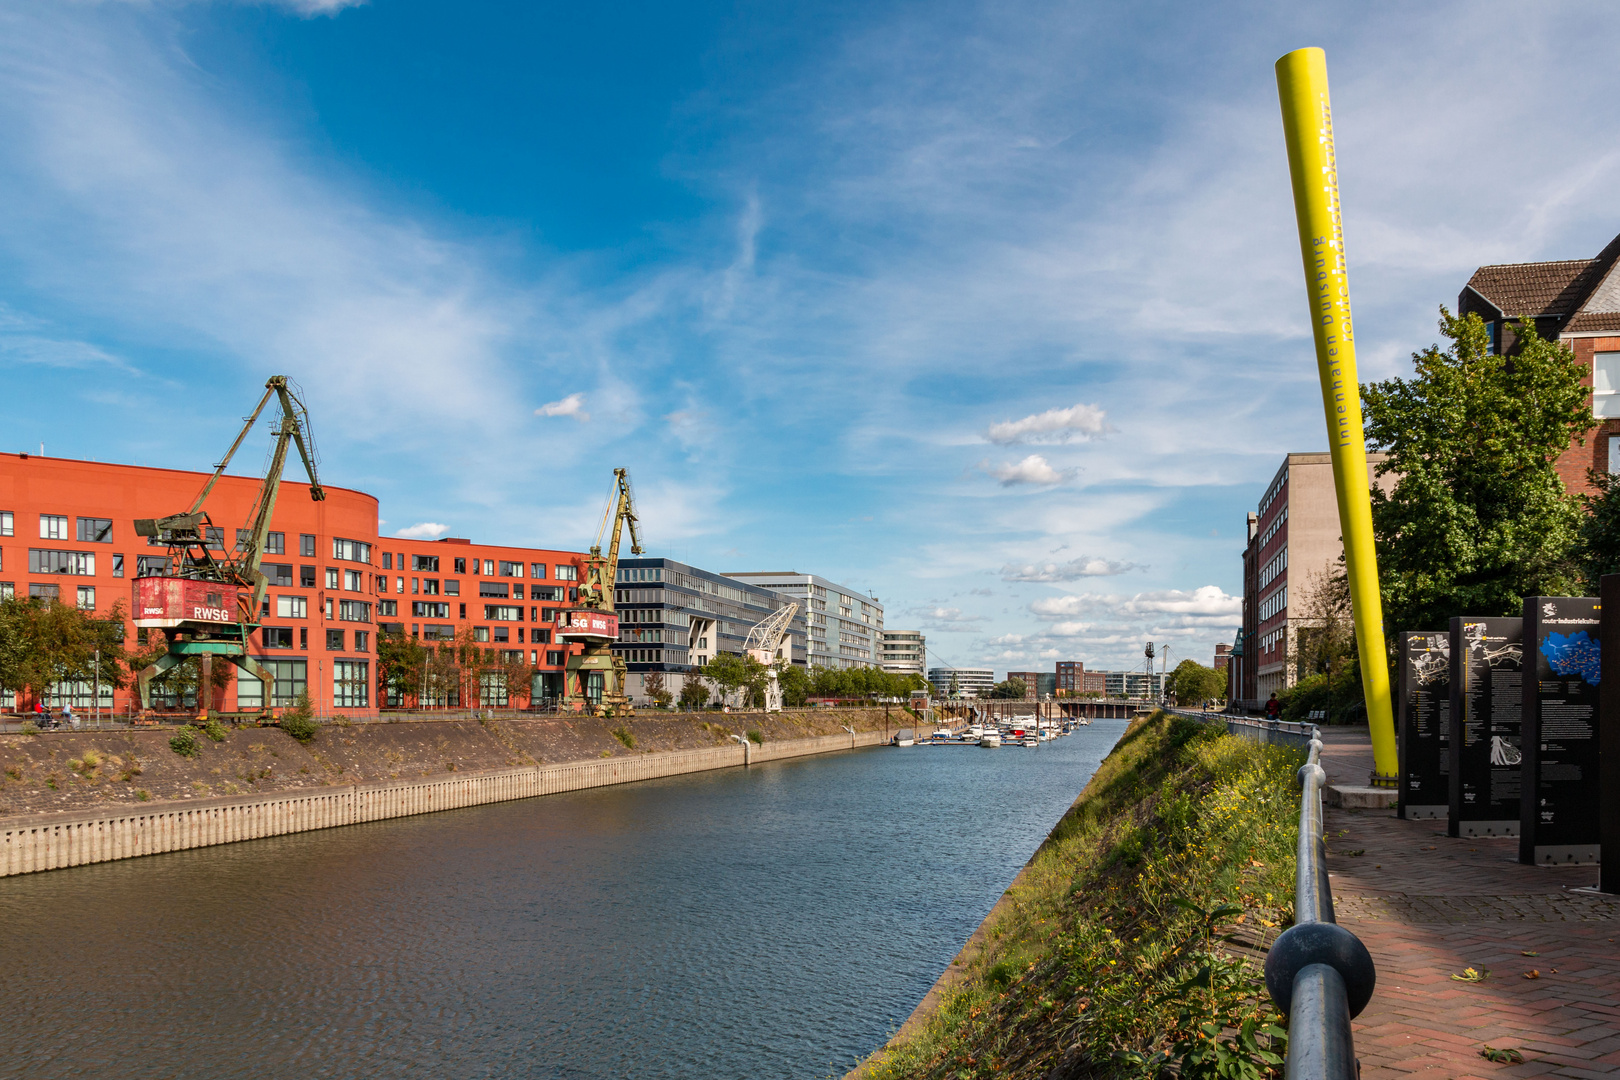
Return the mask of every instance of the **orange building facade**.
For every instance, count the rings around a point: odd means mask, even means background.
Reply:
[[[276,675],[275,709],[292,705],[306,689],[321,714],[367,714],[400,702],[380,686],[377,659],[378,635],[391,629],[430,644],[469,634],[480,647],[536,669],[529,694],[511,694],[505,683],[477,688],[477,702],[452,692],[432,701],[404,703],[446,707],[525,706],[560,692],[568,647],[553,642],[556,611],[576,599],[581,552],[474,544],[465,539],[413,540],[379,536],[378,499],[363,492],[326,486],[326,501],[312,502],[306,485],[283,480],[262,565],[269,582],[259,630],[252,635],[250,653]],[[49,598],[104,615],[121,606],[131,647],[141,638],[129,620],[134,580],[166,557],[167,548],[135,535],[132,521],[186,511],[208,478],[205,473],[0,453],[0,596]],[[234,545],[247,524],[261,482],[257,478],[222,476],[205,505],[222,550]],[[90,685],[61,684],[44,699],[53,707],[128,709],[134,690],[102,687],[99,703]],[[254,679],[234,679],[213,708],[244,711],[262,708],[262,686]],[[20,705],[8,693],[0,707]],[[166,701],[177,709],[193,702]]]

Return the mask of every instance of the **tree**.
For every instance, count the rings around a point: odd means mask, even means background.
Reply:
[[[1620,474],[1588,470],[1588,482],[1597,490],[1595,495],[1581,496],[1588,515],[1581,525],[1580,552],[1585,591],[1583,595],[1595,597],[1599,595],[1599,581],[1602,576],[1620,572]]]
[[[778,677],[785,707],[803,707],[807,702],[812,685],[810,676],[804,667],[784,662],[779,664]]]
[[[996,684],[987,696],[993,699],[1022,699],[1026,696],[1027,688],[1025,682],[1019,678],[1012,678]]]
[[[1207,700],[1224,698],[1226,688],[1226,674],[1200,664],[1188,658],[1180,662],[1167,679],[1166,692],[1180,704],[1189,705]]]
[[[663,673],[655,671],[644,675],[643,685],[644,691],[657,707],[662,708],[668,707],[673,699],[673,695],[667,690]]]
[[[704,676],[714,684],[720,692],[722,699],[729,703],[730,697],[748,682],[751,674],[743,656],[729,653],[718,653],[703,669]]]
[[[1553,461],[1592,424],[1580,367],[1567,347],[1542,339],[1529,319],[1517,323],[1518,352],[1506,358],[1489,353],[1487,329],[1477,316],[1455,317],[1441,308],[1440,330],[1451,342],[1414,355],[1415,375],[1362,386],[1368,444],[1390,455],[1377,471],[1398,477],[1393,493],[1373,489],[1373,515],[1386,619],[1391,630],[1441,628],[1454,615],[1502,616],[1519,613],[1525,595],[1566,595],[1579,586],[1581,506],[1556,475]]]
[[[679,696],[679,702],[682,706],[696,708],[702,707],[708,703],[710,696],[709,688],[705,680],[696,670],[687,676]]]
[[[107,615],[102,617],[53,600],[14,597],[0,600],[0,690],[27,691],[38,701],[54,684],[67,681],[93,681],[98,675],[96,656],[100,653],[99,678],[103,684],[117,689],[129,685],[128,657],[124,645],[124,616],[122,602],[115,603]]]

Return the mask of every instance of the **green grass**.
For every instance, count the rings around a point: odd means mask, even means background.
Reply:
[[[627,749],[634,750],[636,743],[634,735],[628,728],[622,726],[612,729],[612,735]]]
[[[1282,1035],[1260,981],[1260,964],[1222,941],[1234,931],[1272,933],[1291,922],[1299,753],[1227,736],[1222,729],[1160,714],[1133,724],[1044,844],[959,981],[926,1025],[867,1063],[870,1080],[1079,1077],[1154,1078],[1173,1066],[1182,1077],[1264,1077],[1274,1069]]]

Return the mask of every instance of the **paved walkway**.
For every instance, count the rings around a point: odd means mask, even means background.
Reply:
[[[1620,1077],[1620,898],[1576,890],[1596,885],[1596,867],[1527,867],[1516,863],[1517,840],[1447,839],[1444,822],[1409,822],[1396,819],[1393,811],[1328,809],[1329,864],[1337,918],[1367,945],[1378,968],[1378,986],[1372,1002],[1354,1024],[1363,1080],[1391,1078]],[[1363,784],[1372,760],[1365,729],[1324,728],[1324,768]],[[1520,1051],[1524,1064],[1497,1064],[1480,1055],[1485,1046]],[[1461,982],[1450,977],[1470,968],[1491,973],[1483,982]]]

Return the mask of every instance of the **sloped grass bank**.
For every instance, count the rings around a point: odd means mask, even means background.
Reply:
[[[1009,1078],[1264,1077],[1280,1059],[1282,1031],[1261,983],[1261,958],[1251,946],[1271,940],[1291,919],[1298,793],[1294,777],[1303,755],[1226,735],[1223,728],[1160,713],[1133,723],[1006,897],[979,950],[929,1020],[872,1056],[858,1073],[867,1080]]]

